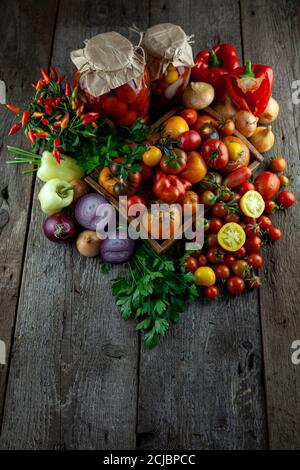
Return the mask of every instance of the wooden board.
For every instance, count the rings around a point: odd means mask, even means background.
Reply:
[[[0,365],[0,428],[2,419],[2,412],[5,401],[7,378],[10,361],[11,346],[14,333],[20,283],[22,272],[24,253],[27,236],[27,228],[30,216],[33,181],[32,175],[22,175],[23,168],[6,164],[6,159],[12,159],[13,155],[6,151],[6,145],[12,142],[16,146],[29,146],[18,134],[10,138],[6,137],[9,128],[14,123],[15,117],[11,111],[5,111],[1,105],[0,148],[0,304],[0,340],[4,341],[6,346],[6,365]],[[56,0],[49,1],[47,9],[43,5],[32,0],[21,2],[17,0],[1,3],[0,28],[2,35],[0,51],[0,80],[4,81],[6,85],[7,102],[22,106],[29,100],[33,91],[29,84],[37,79],[38,69],[42,64],[48,64],[50,55],[57,3]]]

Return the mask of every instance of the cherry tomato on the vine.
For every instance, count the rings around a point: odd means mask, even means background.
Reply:
[[[254,224],[247,224],[245,228],[245,232],[247,237],[252,237],[260,234],[261,227],[260,226],[257,222],[252,223]]]
[[[245,260],[237,260],[232,266],[232,268],[231,268],[233,272],[236,276],[243,277],[247,274],[249,269],[248,264]]]
[[[231,214],[227,214],[224,218],[224,222],[227,223],[231,222],[238,223],[240,219],[239,215],[235,213],[229,213]]]
[[[244,246],[248,254],[249,253],[260,253],[260,252],[262,241],[260,237],[256,235],[257,236],[255,236],[248,238],[247,239]]]
[[[271,214],[278,209],[278,207],[274,200],[268,200],[266,201],[265,202],[265,206],[264,213],[269,215]]]
[[[206,254],[207,258],[207,261],[211,264],[215,265],[216,264],[220,264],[224,262],[224,259],[225,253],[223,249],[219,247],[212,247],[211,249],[210,247]]]
[[[214,217],[210,219],[210,232],[213,233],[218,233],[219,231],[223,225],[223,223],[221,219],[216,217]]]
[[[247,180],[243,183],[237,188],[238,192],[241,196],[245,194],[247,191],[254,190],[256,189],[254,184]]]
[[[289,178],[287,176],[283,175],[279,175],[280,185],[280,187],[284,187],[288,185],[289,183]]]
[[[280,206],[284,208],[288,208],[292,206],[296,201],[296,199],[293,193],[289,191],[283,190],[285,191],[280,192],[277,197],[276,199],[276,203]]]
[[[270,228],[272,226],[272,222],[269,217],[262,215],[257,220],[257,221],[259,225],[262,230],[266,230]]]
[[[227,267],[228,265],[229,269],[234,264],[236,260],[235,256],[234,256],[230,254],[226,254],[224,258],[224,262]]]
[[[185,263],[184,264],[186,269],[190,272],[194,273],[198,267],[198,262],[196,258],[192,256],[189,256],[185,261]]]
[[[220,295],[220,289],[216,286],[215,285],[208,287],[204,288],[203,293],[205,297],[209,299],[213,299]]]
[[[282,233],[280,229],[272,226],[269,230],[268,235],[268,236],[271,241],[276,241],[282,238]]]
[[[247,281],[247,285],[252,289],[255,289],[260,287],[261,285],[261,280],[259,276],[252,275]]]
[[[231,119],[223,119],[218,122],[218,130],[223,137],[232,135],[235,129],[235,124],[233,120]]]
[[[246,249],[243,245],[240,249],[235,252],[234,253],[235,257],[239,259],[241,259],[245,257],[247,252],[246,253]]]
[[[197,111],[193,109],[187,108],[185,109],[184,109],[180,112],[180,116],[186,121],[189,126],[191,126],[197,121],[198,115]]]
[[[210,206],[214,205],[216,201],[216,197],[214,193],[212,191],[206,190],[202,192],[199,197],[199,202],[200,204],[204,204],[206,206]]]
[[[218,241],[217,234],[215,233],[211,233],[207,235],[207,240],[206,242],[208,247],[218,246]]]
[[[207,259],[205,255],[201,254],[200,254],[197,259],[199,267],[204,266],[208,265],[207,264]]]
[[[215,271],[216,277],[219,279],[226,279],[230,277],[230,271],[229,267],[225,264],[221,264],[221,265],[216,266]]]
[[[263,259],[261,255],[254,253],[253,253],[248,256],[248,265],[253,268],[256,269],[258,269],[262,267],[263,263]]]
[[[245,282],[240,277],[234,276],[227,280],[226,287],[227,291],[232,295],[238,295],[242,293],[245,289]]]
[[[222,201],[218,201],[220,202],[216,202],[212,209],[212,212],[214,216],[220,218],[224,217],[227,213],[228,212],[226,208],[225,203]]]
[[[275,173],[280,173],[284,172],[287,166],[286,159],[283,157],[279,157],[281,156],[273,158],[272,157],[270,164],[270,170]]]

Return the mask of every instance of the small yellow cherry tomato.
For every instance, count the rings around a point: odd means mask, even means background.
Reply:
[[[190,129],[186,121],[180,116],[173,116],[167,120],[164,126],[164,135],[168,135],[176,139],[177,138],[182,134]]]
[[[229,159],[232,160],[237,161],[240,156],[243,152],[243,148],[241,144],[237,142],[231,141],[229,142],[227,142],[226,145],[229,155]]]
[[[194,274],[195,278],[195,284],[201,286],[209,287],[213,285],[214,284],[216,280],[216,276],[214,271],[212,268],[205,266],[201,267],[199,267],[195,272]]]
[[[160,149],[157,147],[153,146],[149,146],[149,148],[143,155],[143,162],[147,165],[151,167],[158,165],[162,157],[162,153]]]
[[[169,84],[171,84],[177,81],[179,76],[179,75],[177,70],[169,71],[168,72],[165,77],[165,81]]]

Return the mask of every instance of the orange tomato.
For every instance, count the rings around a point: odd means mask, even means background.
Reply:
[[[180,178],[184,178],[193,184],[197,183],[202,180],[205,176],[207,172],[207,166],[205,161],[199,152],[193,151],[188,153],[187,163],[185,168],[180,174]]]
[[[193,124],[192,129],[197,131],[208,124],[215,128],[216,130],[218,127],[218,123],[215,119],[208,115],[199,115],[195,123]]]
[[[190,190],[186,192],[186,193],[183,200],[183,205],[192,205],[192,214],[195,214],[197,209],[197,205],[199,202],[199,197],[197,193],[193,191]]]
[[[226,167],[222,169],[222,173],[229,173],[239,168],[243,167],[248,166],[250,159],[250,151],[246,144],[242,140],[237,137],[233,136],[226,136],[221,139],[225,144],[227,148],[229,157],[229,162]]]
[[[181,213],[176,205],[172,205],[166,210],[159,207],[159,204],[167,204],[159,201],[152,201],[152,207],[151,204],[148,210],[149,211],[145,211],[142,218],[142,225],[152,238],[159,238],[168,239],[171,237],[173,237],[181,222]]]
[[[163,127],[163,134],[166,135],[170,136],[176,139],[176,138],[180,137],[180,135],[189,130],[189,127],[186,121],[180,116],[175,116],[177,115],[173,116],[167,120]]]

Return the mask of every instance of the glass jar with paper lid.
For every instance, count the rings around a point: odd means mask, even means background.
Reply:
[[[163,24],[158,24],[149,28],[145,33],[142,44],[145,50],[147,63],[150,72],[151,88],[151,104],[154,108],[158,108],[162,106],[170,106],[176,103],[180,98],[189,81],[191,69],[194,65],[191,43],[192,36],[187,36],[180,26],[168,23]]]
[[[149,114],[149,103],[150,87],[149,75],[145,60],[145,56],[141,46],[134,46],[128,39],[116,32],[107,32],[86,40],[84,48],[71,52],[71,59],[76,67],[75,79],[79,87],[79,98],[86,103],[87,110],[99,112],[101,116],[108,118],[118,126],[132,126],[139,117],[147,122]]]

